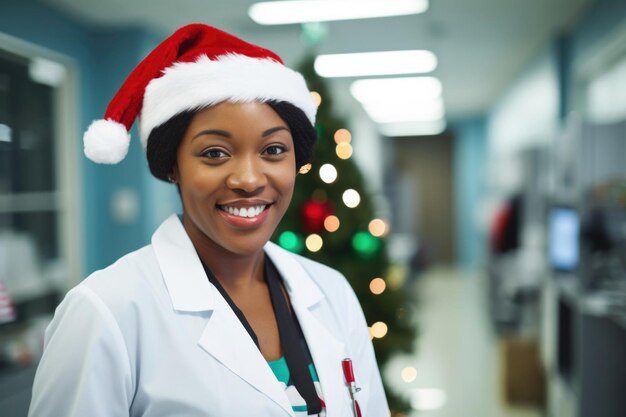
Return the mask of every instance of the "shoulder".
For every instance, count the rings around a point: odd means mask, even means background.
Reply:
[[[123,256],[111,265],[101,270],[95,271],[75,288],[90,292],[92,296],[97,298],[116,316],[134,308],[138,303],[143,303],[147,300],[153,300],[166,294],[164,285],[158,263],[152,246],[149,245]]]

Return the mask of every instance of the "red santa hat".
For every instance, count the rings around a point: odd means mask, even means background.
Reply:
[[[192,24],[181,28],[159,45],[136,67],[110,102],[103,119],[94,121],[84,134],[84,150],[87,157],[97,163],[114,164],[123,160],[127,153],[130,140],[129,132],[136,118],[139,117],[140,140],[145,149],[151,131],[182,111],[202,108],[224,101],[242,102],[275,100],[289,102],[302,110],[313,125],[315,121],[316,107],[303,78],[300,74],[284,66],[280,57],[271,51],[249,43],[213,27],[202,24]]]

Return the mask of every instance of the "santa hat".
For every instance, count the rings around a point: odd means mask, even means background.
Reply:
[[[242,102],[275,100],[289,102],[302,110],[313,125],[315,121],[316,107],[303,78],[300,74],[284,66],[282,60],[273,52],[249,43],[213,27],[202,24],[192,24],[181,28],[159,45],[136,67],[110,102],[103,119],[94,121],[84,135],[84,150],[87,157],[97,163],[114,164],[123,160],[127,153],[130,140],[130,130],[136,118],[140,119],[140,140],[145,149],[152,130],[182,111],[202,108],[224,101]]]

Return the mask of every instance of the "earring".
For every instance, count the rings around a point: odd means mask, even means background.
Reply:
[[[176,179],[174,178],[172,174],[168,174],[167,179],[170,183],[176,183]]]

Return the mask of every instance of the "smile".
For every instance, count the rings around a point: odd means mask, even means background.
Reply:
[[[222,206],[218,205],[219,209],[231,215],[244,218],[253,218],[257,216],[264,211],[267,205],[260,205],[248,207],[244,207]]]

